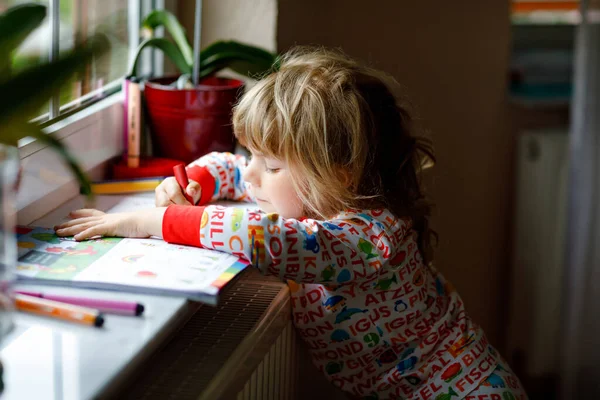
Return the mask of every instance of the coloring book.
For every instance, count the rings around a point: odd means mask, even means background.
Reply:
[[[17,227],[18,251],[17,278],[23,280],[35,280],[35,283],[41,283],[125,291],[178,295],[211,304],[217,304],[219,291],[249,264],[245,261],[229,254],[193,247],[166,243],[159,239],[101,238],[79,242],[75,241],[71,238],[61,238],[55,235],[52,229],[36,227]]]

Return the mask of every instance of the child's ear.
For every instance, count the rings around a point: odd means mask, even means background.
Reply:
[[[351,176],[349,172],[346,168],[342,167],[337,167],[336,174],[338,178],[343,183],[346,188],[350,187],[352,184],[352,180]]]

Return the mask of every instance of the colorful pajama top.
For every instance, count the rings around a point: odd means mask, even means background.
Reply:
[[[267,214],[257,209],[236,208],[211,205],[199,207],[169,206],[163,219],[163,236],[166,241],[203,247],[226,252],[245,258],[264,273],[275,275],[288,282],[291,293],[293,320],[300,335],[308,345],[314,363],[334,385],[356,396],[376,395],[380,398],[425,399],[440,400],[462,398],[475,389],[494,371],[500,359],[480,328],[467,315],[461,298],[445,278],[432,267],[424,265],[416,240],[417,236],[409,220],[398,218],[385,209],[347,210],[329,221],[284,219],[276,214]],[[189,177],[202,185],[201,205],[218,199],[253,200],[241,177],[246,160],[243,156],[226,153],[210,153],[187,167]]]

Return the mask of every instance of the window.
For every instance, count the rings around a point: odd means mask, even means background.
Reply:
[[[83,43],[86,38],[100,31],[107,36],[111,44],[109,52],[100,58],[96,59],[82,71],[52,99],[48,105],[43,107],[35,121],[41,123],[52,121],[57,117],[67,115],[115,92],[120,89],[120,79],[126,74],[130,59],[139,41],[138,29],[140,18],[152,9],[160,6],[161,0],[39,0],[34,2],[48,6],[46,21],[22,44],[13,57],[13,69],[25,68],[59,56],[59,54]],[[23,0],[0,0],[0,12],[12,6],[29,1]],[[149,54],[143,61],[142,68],[146,71],[152,71],[152,62],[157,59]]]
[[[42,124],[45,132],[53,135],[64,143],[78,161],[83,170],[94,176],[100,176],[110,161],[122,153],[122,97],[120,93],[121,81],[140,41],[139,28],[141,18],[154,9],[162,9],[168,3],[170,11],[175,8],[175,0],[0,0],[0,12],[15,5],[27,2],[35,2],[48,7],[46,20],[21,46],[13,55],[13,69],[25,68],[44,62],[73,47],[80,41],[97,32],[104,32],[111,42],[111,48],[105,56],[96,60],[59,93],[46,105],[39,110],[39,116],[31,122]],[[29,224],[78,194],[79,188],[74,177],[54,150],[32,138],[22,138],[18,144],[23,178],[17,199],[18,220]],[[161,74],[163,58],[161,52],[146,51],[140,61],[138,73],[146,75]]]

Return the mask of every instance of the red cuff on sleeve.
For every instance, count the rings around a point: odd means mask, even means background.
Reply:
[[[166,242],[201,247],[200,236],[200,229],[202,217],[205,207],[195,207],[179,205],[171,205],[166,210],[163,218],[162,229],[163,238]]]
[[[202,189],[200,201],[196,204],[201,205],[207,204],[211,200],[216,186],[215,179],[206,167],[194,166],[185,168],[189,179],[193,180],[199,183]]]

